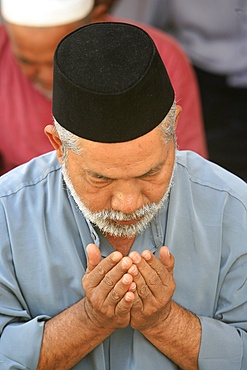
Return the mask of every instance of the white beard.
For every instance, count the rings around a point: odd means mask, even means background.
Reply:
[[[114,237],[122,237],[131,238],[135,236],[136,234],[141,233],[146,229],[159,210],[167,199],[169,195],[173,182],[174,168],[169,185],[167,189],[161,200],[157,203],[153,203],[147,204],[142,207],[134,212],[130,214],[126,214],[121,211],[109,210],[105,210],[98,212],[93,212],[88,209],[84,204],[76,192],[67,172],[65,162],[62,165],[62,173],[66,184],[69,190],[77,205],[80,210],[88,220],[99,228],[103,234],[107,234]],[[127,221],[139,219],[141,219],[136,223],[128,225],[122,225],[114,221]]]

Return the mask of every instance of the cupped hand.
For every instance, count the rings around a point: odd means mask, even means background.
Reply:
[[[141,255],[135,251],[129,254],[133,263],[128,271],[133,277],[134,282],[136,283],[135,300],[131,310],[131,316],[130,325],[134,328],[140,331],[144,331],[159,325],[159,323],[167,318],[170,312],[171,301],[176,285],[173,277],[174,257],[169,252],[168,247],[161,247],[159,258],[158,260],[149,250],[145,250]]]
[[[130,319],[130,311],[134,301],[134,292],[136,287],[132,275],[128,273],[133,263],[130,257],[123,257],[120,252],[114,252],[104,259],[102,260],[99,248],[93,244],[87,246],[88,260],[88,265],[86,273],[83,277],[82,284],[86,295],[85,302],[85,309],[90,320],[98,327],[108,327],[114,330],[129,325]]]

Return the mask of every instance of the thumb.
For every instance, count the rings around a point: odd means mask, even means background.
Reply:
[[[170,252],[168,248],[169,247],[163,246],[160,249],[160,251],[159,256],[162,263],[165,266],[169,273],[173,275],[174,263],[175,262],[174,257]]]
[[[101,259],[101,254],[99,248],[94,244],[88,244],[88,245],[86,248],[87,256],[88,254],[87,261],[87,273],[91,272],[100,262],[102,258]]]

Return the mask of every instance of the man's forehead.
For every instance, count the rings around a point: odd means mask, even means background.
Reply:
[[[132,178],[130,177],[136,178],[134,179],[139,179],[150,176],[157,173],[163,168],[165,164],[165,160],[163,160],[153,167],[149,168],[148,166],[144,171],[141,171],[133,176],[129,173],[124,172],[124,178]],[[97,172],[90,170],[91,169],[86,170],[88,176],[89,175],[91,177],[104,180],[117,180],[121,179],[121,178],[114,176],[105,175],[104,173],[104,169],[102,168],[103,169],[99,171],[101,172]]]
[[[133,177],[141,177],[148,173],[159,169],[165,164],[170,152],[174,150],[174,143],[172,140],[166,143],[164,142],[162,134],[157,127],[153,132],[147,134],[142,137],[123,143],[102,143],[94,142],[84,139],[80,139],[79,143],[81,155],[75,157],[78,165],[91,176],[95,177],[102,176],[112,178],[120,177],[124,176],[128,176],[128,172]]]
[[[88,152],[97,153],[101,151],[107,155],[113,155],[117,153],[126,153],[130,154],[133,150],[137,151],[139,150],[146,149],[147,154],[153,151],[152,146],[155,147],[160,144],[165,145],[162,132],[159,127],[155,127],[155,128],[146,134],[132,140],[127,141],[123,142],[109,143],[94,141],[82,138],[79,138],[79,144],[82,150],[87,150]]]

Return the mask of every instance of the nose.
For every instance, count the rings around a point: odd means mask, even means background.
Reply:
[[[140,188],[136,183],[135,181],[131,181],[125,180],[127,181],[118,181],[118,183],[115,189],[111,198],[111,205],[112,209],[117,211],[121,211],[126,214],[130,214],[140,208],[144,205],[144,198]]]

